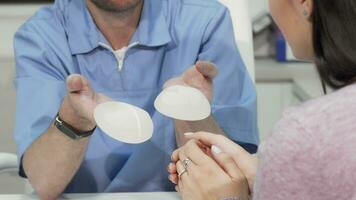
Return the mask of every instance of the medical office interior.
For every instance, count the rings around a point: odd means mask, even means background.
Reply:
[[[280,118],[283,111],[290,106],[297,105],[323,94],[322,89],[318,75],[312,64],[299,61],[293,58],[287,43],[278,31],[273,23],[269,14],[267,1],[263,0],[224,0],[223,2],[227,4],[231,12],[235,29],[237,42],[249,72],[255,83],[257,89],[258,101],[258,121],[261,141],[263,141],[275,122]],[[18,27],[40,7],[51,3],[51,1],[19,0],[5,1],[1,0],[0,3],[0,199],[2,194],[23,194],[29,191],[27,183],[18,176],[16,166],[16,148],[13,137],[13,133],[15,124],[15,88],[13,82],[15,74],[15,69],[13,47],[13,36]]]

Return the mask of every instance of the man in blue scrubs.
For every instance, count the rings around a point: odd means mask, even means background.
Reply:
[[[174,188],[168,181],[165,167],[170,161],[171,152],[177,147],[177,143],[183,142],[182,133],[202,130],[226,135],[251,152],[257,152],[258,134],[256,122],[256,96],[254,87],[235,44],[230,16],[226,8],[214,0],[57,0],[53,5],[40,10],[18,30],[15,36],[15,48],[17,71],[16,81],[17,91],[17,114],[15,136],[18,147],[18,155],[21,161],[20,174],[28,177],[32,185],[42,199],[54,199],[63,192],[116,192],[170,191]],[[149,113],[154,121],[155,131],[153,137],[150,141],[137,145],[124,144],[112,139],[96,128],[92,115],[94,106],[108,98],[125,102],[141,107]],[[180,77],[172,81],[179,81],[202,90],[212,102],[212,116],[205,120],[197,122],[174,121],[158,113],[154,108],[153,103],[165,83],[175,77]],[[215,67],[209,63],[214,63],[219,72],[217,77]]]

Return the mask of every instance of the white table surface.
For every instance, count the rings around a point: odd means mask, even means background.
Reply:
[[[75,194],[65,195],[62,197],[58,199],[60,200],[113,200],[181,200],[180,196],[176,193],[107,193],[103,194]],[[37,196],[33,195],[0,195],[0,200],[37,200],[38,198]]]

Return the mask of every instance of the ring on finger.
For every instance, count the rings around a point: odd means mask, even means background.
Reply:
[[[186,170],[188,169],[184,169],[181,173],[178,174],[179,179],[181,179],[181,176],[189,171]]]
[[[189,164],[193,163],[191,162],[193,161],[188,158],[187,158],[183,160],[182,161],[183,166],[187,171],[187,169],[189,165]]]

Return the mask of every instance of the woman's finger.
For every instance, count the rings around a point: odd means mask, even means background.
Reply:
[[[187,177],[188,175],[188,170],[183,166],[182,161],[178,161],[176,164],[177,168],[178,176],[179,181],[183,181],[186,175]]]
[[[234,143],[234,142],[223,136],[217,135],[211,133],[203,132],[197,132],[197,133],[185,135],[189,139],[193,139],[198,140],[205,145],[210,147],[215,146],[220,147],[221,151],[231,156],[235,162],[238,167],[248,179],[250,188],[252,190],[254,184],[254,180],[256,175],[258,162],[257,158],[250,154],[240,146]]]
[[[175,163],[170,163],[167,167],[167,171],[171,174],[173,174],[177,173],[177,171]]]
[[[172,153],[171,160],[174,164],[175,163],[179,160],[179,152],[181,151],[182,147],[178,149],[177,149]]]
[[[173,184],[177,185],[179,180],[178,177],[178,175],[176,174],[170,174],[168,178]]]
[[[200,169],[192,163],[190,163],[185,169],[185,167],[182,161],[181,160],[176,163],[177,167],[177,171],[179,172],[180,176],[178,174],[177,183],[178,183],[176,189],[179,192],[184,196],[184,194],[191,194],[193,189],[193,191],[194,191],[198,189],[197,182],[196,183],[194,177],[190,176],[190,173],[196,173],[197,169],[198,170]]]
[[[179,154],[179,161],[177,161],[183,165],[183,167],[184,167],[189,171],[192,166],[196,166],[196,165],[193,160],[189,158],[190,157],[186,155],[184,151],[180,151]],[[178,170],[178,165],[177,167],[177,172]]]
[[[205,145],[210,147],[214,145],[218,146],[224,153],[227,153],[231,155],[237,164],[242,164],[246,162],[246,160],[251,160],[252,156],[252,155],[247,152],[246,150],[226,137],[220,135],[212,134],[214,133],[202,132],[196,132],[198,133],[184,135],[189,139],[193,139],[197,140]]]
[[[246,179],[243,173],[239,168],[232,157],[229,155],[225,153],[221,152],[222,151],[215,146],[214,147],[213,145],[212,150],[213,157],[220,167],[234,180],[239,181],[243,180],[246,181]]]
[[[179,186],[180,185],[176,185],[175,188],[175,190],[179,193],[180,193]]]
[[[187,142],[187,143],[182,149],[179,154],[179,159],[181,160],[187,158],[189,158],[194,164],[199,166],[202,165],[211,165],[215,163],[202,149],[197,140],[191,140]]]
[[[178,183],[178,178],[176,164],[174,163],[170,163],[167,167],[167,172],[168,170],[169,174],[168,178],[172,183],[177,185]]]
[[[213,145],[211,151],[213,155],[213,157],[216,161],[224,170],[227,173],[233,178],[237,181],[240,181],[242,177],[243,179],[247,180],[249,187],[250,191],[253,192],[254,182],[256,174],[257,168],[257,159],[252,156],[248,157],[243,158],[245,159],[240,158],[236,158],[236,156],[225,153],[218,147],[214,145]],[[239,172],[236,175],[235,172]],[[237,171],[236,169],[237,166]]]
[[[220,143],[222,139],[222,136],[220,135],[215,134],[207,132],[197,132],[195,133],[189,133],[185,134],[185,137],[188,139],[193,139],[197,140],[201,142],[205,145],[210,147],[215,144]]]

